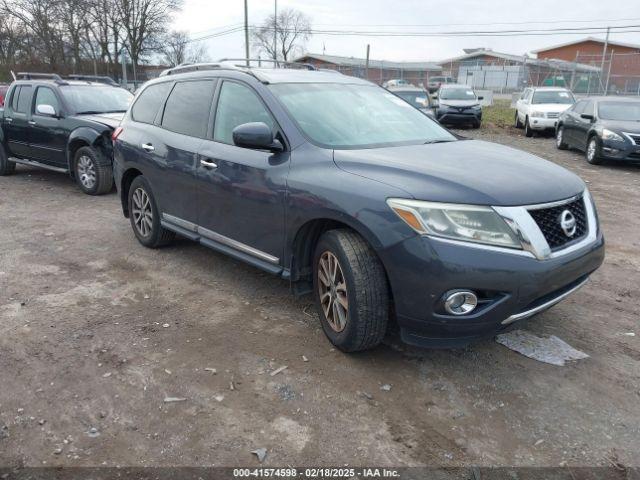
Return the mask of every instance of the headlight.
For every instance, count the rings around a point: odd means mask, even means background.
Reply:
[[[623,140],[621,136],[614,132],[605,128],[602,132],[602,138],[606,140],[624,141]]]
[[[480,110],[482,108],[481,105],[474,105],[472,108],[476,110]]]
[[[530,116],[533,117],[543,118],[545,117],[545,113],[544,112],[534,111],[530,113]]]
[[[513,248],[522,248],[521,244],[513,231],[496,211],[487,206],[482,206],[440,203],[402,199],[388,199],[387,203],[400,218],[418,233],[459,240]]]

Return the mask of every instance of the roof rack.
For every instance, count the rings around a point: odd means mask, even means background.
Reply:
[[[28,80],[45,79],[49,79],[54,80],[57,82],[65,82],[58,74],[52,73],[25,72],[18,72],[15,77],[19,80]]]
[[[92,75],[74,74],[72,75],[68,75],[66,79],[74,80],[78,80],[91,81],[99,83],[103,83],[109,85],[116,86],[120,85],[110,77],[108,76]]]
[[[291,62],[269,59],[257,59],[235,58],[223,58],[217,62],[201,63],[184,63],[174,67],[165,70],[160,73],[160,76],[164,76],[193,71],[220,69],[231,69],[245,71],[250,74],[250,69],[256,67],[251,65],[251,62],[257,62],[260,66],[261,62],[274,64],[274,68],[302,68],[308,70],[316,70],[315,66],[307,63]],[[247,66],[247,61],[250,64]]]

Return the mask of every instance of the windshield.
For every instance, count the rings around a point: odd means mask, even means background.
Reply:
[[[607,102],[604,102],[599,104],[598,110],[600,119],[623,121],[635,121],[640,122],[640,103]]]
[[[536,91],[533,96],[531,104],[571,104],[575,103],[575,99],[571,93],[567,91]]]
[[[408,91],[404,92],[392,92],[412,105],[417,108],[425,108],[429,107],[429,98],[427,92],[417,91]]]
[[[475,100],[476,96],[472,89],[464,88],[445,88],[440,91],[439,96],[440,100]]]
[[[454,136],[434,121],[391,93],[377,86],[341,84],[277,84],[269,86],[301,129],[314,143],[330,148],[362,148],[393,145],[416,144],[457,140]]]
[[[108,86],[84,85],[66,85],[61,87],[65,99],[75,113],[95,113],[118,112],[125,112],[131,102],[133,95],[123,88]]]

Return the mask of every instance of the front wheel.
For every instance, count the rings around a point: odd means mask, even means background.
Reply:
[[[369,349],[378,346],[385,336],[389,314],[389,289],[384,269],[376,254],[360,235],[350,230],[340,229],[329,231],[322,235],[316,247],[313,262],[314,289],[317,308],[323,330],[331,343],[344,352],[351,352]]]
[[[0,176],[5,176],[13,174],[16,166],[15,162],[10,161],[3,146],[0,144]]]
[[[533,131],[530,126],[528,117],[527,119],[526,117],[524,126],[525,132],[525,136],[528,137],[532,137],[533,135]]]
[[[86,146],[78,149],[74,157],[74,173],[77,184],[83,192],[89,195],[100,195],[105,194],[111,191],[113,186],[113,175],[111,165],[105,165],[100,153],[91,147]]]
[[[564,140],[564,127],[560,126],[557,130],[556,135],[556,147],[561,150],[564,150],[568,148],[567,144]]]
[[[150,186],[147,180],[142,176],[138,176],[132,182],[129,190],[128,199],[128,208],[131,226],[138,241],[143,245],[150,248],[157,248],[169,244],[175,237],[175,233],[162,227],[159,212]]]
[[[600,145],[597,136],[593,136],[589,139],[585,153],[586,160],[593,165],[598,165],[602,163],[600,151]]]

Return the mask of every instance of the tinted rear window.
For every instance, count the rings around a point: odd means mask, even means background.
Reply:
[[[162,122],[162,126],[167,129],[178,133],[201,138],[205,137],[210,113],[214,88],[214,82],[211,80],[196,81],[180,82],[176,84],[167,101],[164,112]]]
[[[135,121],[152,124],[160,107],[172,85],[170,81],[149,86],[149,87],[144,90],[136,101],[132,109],[132,116]]]

